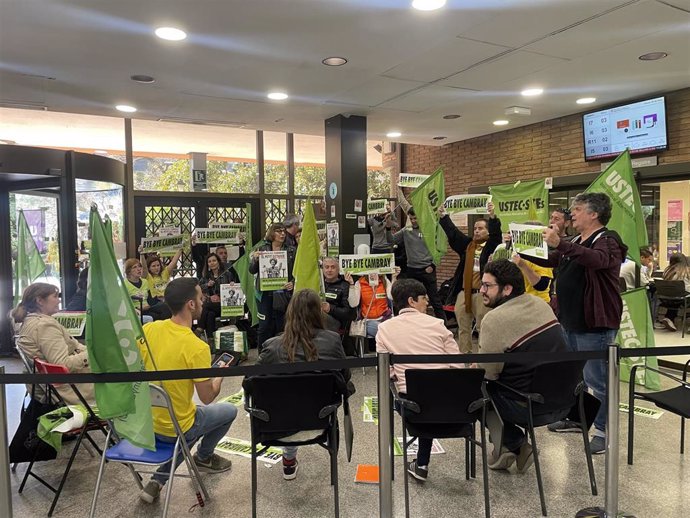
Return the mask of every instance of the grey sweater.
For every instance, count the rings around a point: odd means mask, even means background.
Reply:
[[[433,259],[426,245],[419,229],[411,229],[405,228],[392,235],[393,243],[399,246],[403,244],[405,249],[407,260],[407,264],[408,268],[421,269],[425,268],[433,264]]]

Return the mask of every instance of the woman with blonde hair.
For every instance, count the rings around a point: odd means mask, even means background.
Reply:
[[[25,289],[21,301],[11,314],[14,321],[21,324],[16,344],[29,359],[36,358],[54,364],[66,366],[71,373],[90,372],[86,347],[81,344],[64,329],[52,315],[58,312],[60,301],[58,288],[48,283],[33,283]],[[68,384],[54,386],[60,395],[68,404],[80,404],[80,400]],[[95,402],[94,389],[93,384],[76,384],[77,388],[90,405]],[[37,391],[41,389],[36,386],[35,396],[41,399],[45,396]]]
[[[686,293],[690,293],[690,265],[686,256],[681,253],[674,253],[669,260],[669,264],[662,274],[663,281],[683,281]],[[678,303],[678,307],[667,307],[665,317],[660,320],[663,325],[669,330],[675,332],[677,329],[674,321],[677,316],[680,303]],[[671,302],[667,302],[664,304],[671,304]]]
[[[285,318],[285,331],[281,334],[266,341],[256,364],[272,364],[310,361],[346,359],[340,337],[336,332],[325,329],[320,297],[314,290],[304,289],[293,295],[288,307]],[[298,464],[296,459],[297,447],[283,447],[283,478],[290,481],[296,477]],[[354,393],[354,387],[350,381],[351,374],[348,368],[340,371],[348,388],[348,395]]]

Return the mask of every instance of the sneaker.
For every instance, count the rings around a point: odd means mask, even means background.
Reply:
[[[416,459],[408,463],[407,469],[408,473],[418,480],[422,482],[426,481],[428,476],[428,469],[426,466],[422,467],[417,465],[417,461]]]
[[[574,433],[581,432],[581,427],[579,423],[573,421],[567,420],[562,420],[548,425],[547,429],[552,432],[569,433]]]
[[[606,442],[605,437],[599,436],[593,436],[590,442],[590,450],[593,455],[600,454],[604,454],[606,449]]]
[[[230,470],[232,466],[232,461],[216,454],[213,454],[207,461],[203,461],[199,458],[197,453],[194,453],[193,459],[200,472],[209,473],[221,473]]]
[[[674,323],[671,319],[667,318],[662,318],[661,322],[665,327],[667,329],[673,332],[677,331],[677,329]]]
[[[517,456],[516,454],[506,449],[502,449],[499,455],[494,451],[491,456],[488,460],[488,467],[493,470],[505,470],[509,469],[516,460]]]
[[[533,447],[526,441],[521,447],[518,454],[516,458],[516,464],[517,472],[521,474],[526,472],[529,468],[534,462]]]
[[[297,458],[287,462],[285,458],[283,458],[283,478],[286,480],[292,480],[296,478],[298,469],[298,463]]]
[[[162,486],[157,482],[151,479],[140,493],[140,499],[145,502],[150,504],[154,502],[155,499],[159,497],[161,490]]]

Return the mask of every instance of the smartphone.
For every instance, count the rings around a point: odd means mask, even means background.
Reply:
[[[219,367],[221,363],[226,364],[232,362],[234,358],[232,354],[226,352],[222,354],[216,359],[212,365],[212,367]]]

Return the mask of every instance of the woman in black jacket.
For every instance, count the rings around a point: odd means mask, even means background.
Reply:
[[[226,284],[239,281],[234,272],[226,268],[216,253],[211,253],[206,256],[202,273],[199,284],[205,297],[202,313],[198,323],[200,327],[204,329],[209,340],[211,340],[216,329],[216,318],[221,317],[220,290],[221,284]]]

